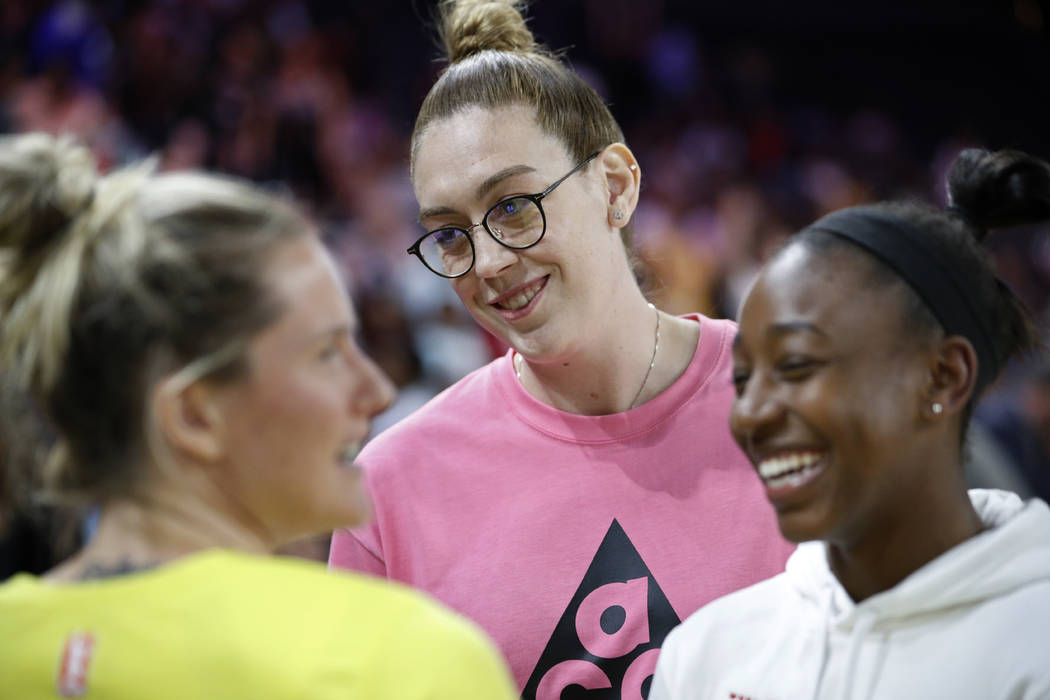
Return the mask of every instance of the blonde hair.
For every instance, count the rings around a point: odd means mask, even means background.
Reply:
[[[14,480],[42,486],[47,493],[96,500],[131,489],[136,482],[135,464],[144,447],[145,395],[158,371],[169,371],[243,343],[272,320],[279,310],[262,282],[262,270],[270,252],[281,242],[313,230],[291,206],[239,181],[201,173],[154,175],[151,162],[140,163],[100,177],[92,153],[69,138],[32,134],[0,138],[0,358],[9,390],[26,395],[56,433],[50,460]],[[245,370],[239,355],[213,370],[209,378],[222,382]]]
[[[548,49],[536,43],[523,15],[524,3],[517,0],[443,0],[440,6],[439,34],[449,63],[423,101],[413,131],[411,153],[413,165],[422,136],[431,124],[474,106],[490,109],[513,105],[526,105],[534,108],[540,129],[563,142],[571,159],[578,161],[614,142],[624,142],[623,132],[598,93]],[[623,241],[630,249],[630,227],[623,227]]]
[[[515,0],[501,1],[487,0],[462,0],[458,2],[446,0],[441,5],[441,23],[439,27],[439,35],[450,64],[455,64],[473,55],[486,50],[525,53],[544,53],[543,49],[536,42],[523,17],[525,3]]]

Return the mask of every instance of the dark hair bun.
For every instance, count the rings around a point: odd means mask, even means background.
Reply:
[[[445,0],[441,6],[440,36],[450,63],[456,63],[484,50],[520,52],[530,52],[536,48],[535,40],[522,15],[524,3],[519,0]]]
[[[977,229],[978,238],[983,238],[989,229],[1032,223],[1050,219],[1050,165],[1039,159],[1021,152],[1008,150],[992,152],[979,149],[968,149],[961,152],[954,163],[948,177],[949,206]]]

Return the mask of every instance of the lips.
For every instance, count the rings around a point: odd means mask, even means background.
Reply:
[[[546,285],[549,277],[545,276],[541,278],[516,287],[504,293],[488,303],[506,318],[512,320],[525,316],[531,311]]]
[[[814,480],[826,470],[826,452],[806,451],[781,452],[757,461],[757,469],[770,498],[784,496],[797,490]]]

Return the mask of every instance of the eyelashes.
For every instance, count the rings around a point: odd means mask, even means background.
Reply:
[[[818,359],[807,357],[790,356],[779,361],[773,367],[773,374],[777,381],[796,382],[804,380],[811,376],[822,364]],[[752,375],[752,369],[737,365],[734,369],[732,380],[737,396],[741,395]]]

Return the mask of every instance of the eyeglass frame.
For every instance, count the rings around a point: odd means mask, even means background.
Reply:
[[[511,195],[500,199],[487,210],[479,223],[472,223],[469,227],[444,226],[428,231],[406,250],[407,254],[416,256],[427,269],[441,277],[448,279],[455,279],[466,275],[473,269],[476,262],[476,248],[471,231],[480,225],[494,241],[511,250],[523,250],[533,247],[542,241],[546,232],[546,213],[540,202],[571,176],[582,169],[601,153],[603,149],[599,149],[580,162],[564,175],[540,193]],[[540,213],[543,226],[540,234],[535,241],[523,246],[513,246],[500,239],[489,227],[487,221],[490,214],[502,204],[515,199],[527,199],[535,204]],[[420,250],[420,245],[429,237],[439,231],[453,229],[464,232],[471,247],[471,263],[462,273],[450,275],[437,271],[427,263]]]

